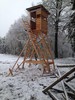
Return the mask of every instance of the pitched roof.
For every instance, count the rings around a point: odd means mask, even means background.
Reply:
[[[29,11],[35,10],[39,8],[41,8],[47,12],[49,14],[50,14],[48,10],[42,5],[41,4],[36,6],[35,6],[25,9]]]

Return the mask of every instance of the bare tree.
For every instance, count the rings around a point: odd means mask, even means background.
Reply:
[[[59,39],[60,35],[59,37],[60,33],[62,38],[62,36],[63,32],[64,34],[63,29],[65,25],[69,20],[70,12],[69,14],[71,5],[70,0],[66,1],[68,0],[41,0],[43,1],[43,5],[50,11],[50,15],[48,20],[49,24],[49,26],[50,36],[52,32],[53,35],[54,33],[54,38],[55,36],[54,41],[55,47],[54,45],[55,51],[55,58],[58,58],[59,53],[58,55],[58,49],[61,48],[57,46],[59,46]]]
[[[21,51],[27,39],[27,35],[25,29],[23,25],[22,18],[24,18],[24,16],[21,16],[23,17],[19,19],[12,25],[11,26],[6,36],[6,45],[8,48],[7,49],[8,53],[14,54],[18,54],[16,55],[20,54]]]
[[[72,7],[73,13],[70,17],[70,21],[68,25],[68,37],[70,41],[73,52],[73,56],[75,56],[75,0],[72,0]]]

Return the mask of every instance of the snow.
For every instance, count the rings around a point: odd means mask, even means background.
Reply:
[[[17,59],[19,57],[17,56],[8,55],[4,54],[0,54],[0,100],[52,100],[49,96],[42,93],[42,91],[44,87],[49,85],[55,81],[56,79],[57,78],[52,78],[49,76],[42,76],[42,66],[40,65],[35,65],[31,64],[31,65],[29,68],[27,64],[25,65],[25,69],[18,70],[13,72],[14,75],[12,76],[8,76],[7,78],[8,69],[12,67]],[[72,62],[72,65],[75,61],[75,59],[71,58],[66,58],[68,59],[56,59],[55,61],[55,65],[64,64],[62,63],[67,64],[69,63],[70,65]],[[20,58],[19,63],[21,62],[23,58],[21,56],[21,60]],[[62,72],[64,71],[63,69]]]

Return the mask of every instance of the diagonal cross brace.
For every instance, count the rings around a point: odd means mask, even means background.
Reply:
[[[51,88],[61,81],[69,75],[75,71],[75,67],[73,68],[69,71],[59,78],[49,86],[45,88],[42,92],[45,93],[46,92]]]

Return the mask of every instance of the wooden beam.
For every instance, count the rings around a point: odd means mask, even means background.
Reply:
[[[74,75],[67,79],[66,82],[68,82],[74,79],[75,77],[75,72]]]
[[[30,46],[28,46],[30,44],[28,43],[26,50],[23,62],[22,68],[24,68],[25,61],[28,56],[29,58],[28,54],[29,56],[30,50]]]
[[[30,63],[37,64],[46,64],[44,62],[48,63],[47,62],[45,59],[45,61],[43,60],[36,60],[38,61],[34,60],[26,60],[25,63],[29,63],[30,65]],[[49,64],[53,64],[52,60],[51,62],[49,61],[48,61]]]
[[[9,67],[9,74],[7,76],[11,75],[12,77],[13,75],[12,69],[10,69]]]
[[[52,88],[52,90],[56,92],[57,91],[59,93],[63,93],[65,92],[61,89],[57,88]],[[74,98],[75,100],[75,94],[70,91],[67,91],[68,95]]]
[[[54,92],[53,94],[50,90],[46,92],[48,93],[48,95],[54,100],[59,100],[54,94]]]
[[[75,95],[75,89],[67,83],[65,81],[64,83]]]
[[[62,77],[59,78],[49,86],[47,87],[42,91],[43,93],[47,91],[54,86],[65,78],[69,75],[75,71],[75,67],[73,68],[62,76]]]
[[[25,48],[29,42],[29,39],[26,44],[25,43],[24,47],[19,56],[12,68],[12,70],[13,70],[18,61],[22,54]]]
[[[74,67],[75,65],[75,64],[57,64],[57,67]]]
[[[69,100],[67,92],[64,84],[63,79],[61,82],[64,93],[66,100]],[[58,68],[57,69],[57,65],[56,67],[59,75],[59,79],[61,76],[61,74]]]

